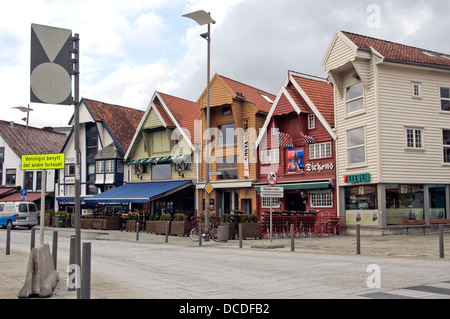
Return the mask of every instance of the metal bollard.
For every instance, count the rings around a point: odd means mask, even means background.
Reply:
[[[199,246],[202,246],[202,235],[203,235],[202,231],[202,227],[201,223],[198,224],[199,230]]]
[[[73,234],[70,238],[70,246],[69,261],[69,265],[75,265],[76,263],[75,247],[76,243],[75,242],[76,236],[74,235]],[[76,290],[75,285],[72,289],[68,284],[68,291],[74,291]]]
[[[34,226],[32,229],[31,227],[31,232],[30,247],[30,251],[35,248],[35,233],[36,231]]]
[[[169,223],[166,223],[165,228],[165,243],[168,243],[169,229]]]
[[[443,225],[439,225],[439,243],[440,257],[441,259],[445,258],[444,255],[444,234],[443,229],[444,229]]]
[[[291,224],[291,250],[292,252],[296,250],[295,249],[294,244],[295,246],[294,239],[295,239],[294,236],[294,226],[295,225]]]
[[[139,241],[139,222],[136,222],[136,241]]]
[[[91,290],[90,285],[91,287],[91,243],[83,243],[82,262],[82,268],[81,266],[82,271],[81,280],[81,299],[90,299],[91,297],[91,293],[90,295]]]
[[[240,222],[239,227],[239,248],[243,248],[243,237],[242,239],[243,235],[242,225]]]
[[[6,255],[10,255],[10,251],[11,237],[11,227],[9,223],[7,229],[6,246]]]
[[[57,255],[58,237],[58,231],[54,231],[53,234],[53,242],[52,251],[53,261],[55,269],[56,271],[57,267]]]
[[[358,223],[357,228],[357,233],[356,244],[357,248],[356,246],[356,251],[357,255],[360,255],[361,254],[360,239],[360,226]]]

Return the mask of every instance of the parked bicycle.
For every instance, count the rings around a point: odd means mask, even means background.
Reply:
[[[202,241],[207,236],[217,242],[218,242],[218,229],[215,224],[214,222],[210,222],[208,229],[206,229],[204,224],[201,223],[202,235]],[[200,240],[199,231],[199,226],[197,226],[192,229],[190,233],[190,237],[194,242],[198,242]]]

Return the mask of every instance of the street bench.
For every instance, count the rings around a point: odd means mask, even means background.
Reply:
[[[430,226],[428,226],[425,220],[402,220],[404,221],[400,221],[398,224],[399,227],[407,230],[407,235],[409,235],[409,229],[420,228],[424,229],[423,230],[424,236],[426,228],[430,228]]]
[[[431,222],[431,224],[435,225],[439,225],[450,226],[450,219],[432,219]]]

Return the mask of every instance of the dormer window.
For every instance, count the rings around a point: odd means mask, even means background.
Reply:
[[[356,84],[347,88],[346,91],[347,113],[347,115],[351,115],[362,112],[364,109],[364,91],[363,84],[364,83],[360,82]]]

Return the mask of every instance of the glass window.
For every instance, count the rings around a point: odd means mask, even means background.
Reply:
[[[6,185],[10,185],[12,186],[16,185],[16,169],[7,169],[6,172]]]
[[[386,198],[387,220],[387,225],[396,225],[403,220],[421,220],[425,219],[424,210],[424,198],[423,185],[409,184],[386,184]]]
[[[262,198],[262,208],[271,208],[269,207],[275,208],[279,208],[280,206],[280,200],[277,198]]]
[[[220,146],[233,145],[237,144],[237,139],[236,128],[235,124],[227,124],[219,127],[220,133],[219,131],[219,136],[218,145]]]
[[[101,161],[97,161],[96,164],[96,173],[104,173],[105,170],[104,165],[105,167],[105,163],[102,159]]]
[[[365,127],[360,128],[348,131],[347,137],[348,159],[348,165],[354,165],[363,164],[366,162],[365,153]]]
[[[328,208],[333,207],[333,202],[332,193],[328,192],[319,192],[315,193],[310,193],[310,197],[311,207],[316,208],[322,207],[326,207]]]
[[[450,111],[450,88],[440,88],[441,106],[441,110],[444,111]]]
[[[430,185],[429,187],[430,203],[430,218],[433,219],[447,219],[446,204],[445,185]]]
[[[313,114],[309,114],[308,117],[308,129],[315,129],[315,115]]]
[[[444,163],[450,163],[450,130],[444,130],[443,133],[443,143],[444,159]]]
[[[350,115],[364,110],[364,105],[363,90],[364,92],[363,84],[360,82],[348,88],[347,89],[346,93],[347,109],[347,114]]]
[[[159,165],[153,165],[152,168],[152,180],[170,180],[172,175],[171,168],[171,164],[163,164]]]
[[[24,189],[29,190],[33,190],[33,182],[34,172],[25,172],[24,185]]]
[[[412,148],[421,149],[423,146],[423,140],[422,142],[423,136],[423,130],[421,129],[408,129],[406,130],[407,138],[407,148]]]
[[[363,186],[355,186],[345,187],[345,199],[346,219],[347,225],[354,225],[358,224],[370,226],[379,226],[377,192],[377,185],[365,185]]]
[[[331,142],[326,142],[328,143],[312,144],[310,145],[309,150],[309,155],[310,159],[316,159],[327,158],[331,157]]]
[[[218,160],[217,165],[217,171],[223,173],[217,178],[220,180],[225,180],[236,179],[238,178],[237,161],[237,156],[233,156],[235,157],[226,157],[221,164]]]

